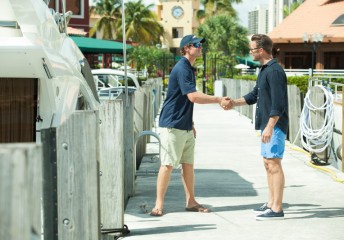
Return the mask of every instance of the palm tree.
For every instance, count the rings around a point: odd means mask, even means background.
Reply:
[[[219,15],[210,18],[205,21],[198,29],[199,35],[207,39],[206,43],[207,51],[212,51],[221,52],[225,55],[230,56],[234,54],[240,55],[248,53],[248,47],[247,30],[243,27],[238,24],[235,18],[230,16],[224,15]]]
[[[113,40],[117,38],[116,34],[116,29],[118,22],[121,17],[121,11],[120,13],[121,4],[121,0],[98,0],[95,6],[90,7],[90,13],[95,15],[96,14],[100,16],[95,25],[95,26],[90,29],[89,35],[92,36],[97,32],[95,31],[102,31],[103,35],[102,38],[104,39]]]
[[[204,44],[205,51],[206,49],[207,53],[207,57],[216,59],[219,55],[221,60],[225,65],[229,66],[227,70],[229,70],[233,75],[233,66],[235,63],[235,57],[245,55],[248,53],[248,47],[247,30],[243,27],[237,23],[237,19],[235,17],[226,15],[217,15],[219,16],[214,16],[206,20],[198,29],[198,35],[208,40]]]
[[[297,8],[301,5],[302,2],[293,2],[290,6],[286,5],[283,6],[283,17],[285,18],[289,15]]]
[[[217,15],[222,14],[228,15],[233,17],[237,17],[237,14],[235,10],[232,5],[234,3],[240,3],[243,1],[241,0],[201,0],[201,2],[204,6],[204,10],[199,10],[197,13],[197,17],[202,20],[209,17]]]
[[[125,3],[125,15],[126,27],[125,25],[126,38],[130,40],[138,43],[141,45],[154,45],[160,43],[160,39],[163,35],[164,31],[162,26],[158,23],[155,14],[150,10],[155,4],[150,4],[146,6],[142,3],[142,0],[138,0],[137,2],[129,2]],[[122,36],[122,25],[121,20],[117,23],[119,24],[116,33],[118,36]]]

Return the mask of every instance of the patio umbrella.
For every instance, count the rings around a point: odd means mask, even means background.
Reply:
[[[120,68],[122,65],[116,62],[112,62],[111,65],[112,63],[112,68]]]
[[[235,65],[234,68],[239,69],[246,69],[250,68],[250,67],[244,64],[240,64],[242,63]]]
[[[236,56],[236,59],[238,62],[239,63],[247,65],[251,67],[258,67],[260,66],[260,62],[258,61],[254,61],[250,55],[246,55],[248,56],[242,57]]]

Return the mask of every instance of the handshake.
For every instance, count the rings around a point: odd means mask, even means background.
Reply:
[[[229,110],[233,108],[234,108],[235,104],[235,101],[229,97],[224,97],[220,100],[222,101],[218,104],[225,110]]]

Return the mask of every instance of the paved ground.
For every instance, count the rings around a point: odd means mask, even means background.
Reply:
[[[157,171],[159,167],[159,160],[155,154],[147,154],[144,158],[138,173],[136,184],[136,195],[130,199],[126,211],[124,221],[132,233],[124,238],[131,240],[189,240],[210,239],[225,240],[229,239],[242,240],[260,239],[297,240],[303,239],[322,240],[344,240],[344,184],[334,180],[332,175],[308,165],[309,157],[306,153],[288,143],[283,163],[286,181],[284,201],[285,220],[277,221],[256,221],[251,209],[258,206],[267,200],[267,187],[265,173],[259,153],[259,137],[250,120],[234,111],[223,111],[216,105],[196,105],[194,117],[197,133],[195,173],[196,177],[196,189],[197,200],[211,209],[212,213],[194,213],[184,211],[185,203],[184,192],[180,178],[180,170],[174,170],[169,187],[164,208],[166,213],[163,217],[152,217],[147,213],[154,206]],[[339,178],[344,180],[344,175],[333,167],[326,168]],[[158,153],[158,143],[153,143],[148,146],[150,153]]]

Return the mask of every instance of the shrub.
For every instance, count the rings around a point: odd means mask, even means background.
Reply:
[[[288,85],[295,85],[299,88],[302,93],[306,93],[308,88],[308,76],[291,76],[287,78]],[[234,79],[243,80],[245,80],[256,81],[257,77],[256,75],[236,75],[235,74]]]
[[[234,79],[243,80],[247,80],[256,81],[257,77],[256,75],[234,75],[233,77]]]
[[[214,95],[214,81],[211,79],[210,78],[207,82],[207,94],[210,95]]]
[[[295,85],[299,88],[301,93],[306,93],[308,88],[308,81],[309,77],[307,76],[289,76],[291,77],[287,77],[288,85]]]

